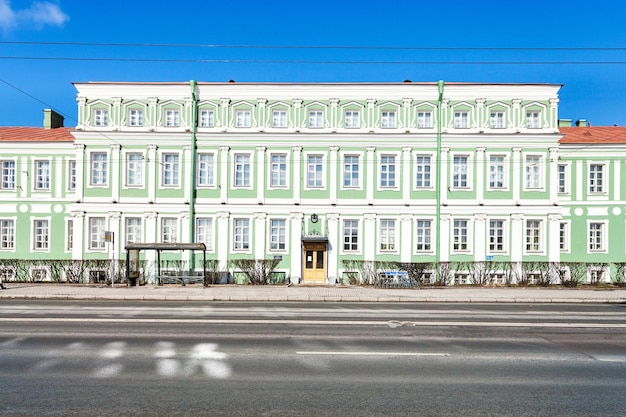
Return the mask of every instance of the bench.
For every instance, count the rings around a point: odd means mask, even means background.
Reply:
[[[198,272],[190,273],[186,272],[182,273],[174,271],[170,272],[164,272],[160,275],[156,276],[157,284],[160,286],[164,284],[177,284],[179,283],[183,286],[190,283],[207,285],[206,280],[202,272]]]
[[[380,272],[375,287],[386,288],[414,288],[418,286],[418,281],[411,279],[406,271],[386,271],[384,272]]]

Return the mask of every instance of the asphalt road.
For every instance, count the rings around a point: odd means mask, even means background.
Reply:
[[[544,305],[284,303],[213,303],[43,302],[6,299],[0,306],[0,415],[9,416],[445,416],[626,416],[626,305]]]

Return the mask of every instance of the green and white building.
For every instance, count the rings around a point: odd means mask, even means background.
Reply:
[[[126,259],[126,243],[205,243],[207,259],[216,260],[220,270],[232,272],[232,259],[280,259],[277,270],[294,283],[332,283],[347,276],[349,261],[412,263],[473,263],[476,268],[507,263],[540,262],[558,266],[561,262],[584,261],[603,263],[622,262],[626,251],[626,168],[626,128],[559,127],[559,85],[539,84],[418,83],[299,84],[281,83],[191,83],[76,83],[78,112],[76,128],[61,128],[55,112],[47,112],[45,128],[0,128],[2,179],[0,191],[0,262],[4,259]],[[451,277],[457,283],[470,282],[473,274],[455,270]],[[164,253],[165,259],[194,260],[191,252]],[[148,264],[156,262],[156,252],[146,251],[140,254]],[[601,279],[608,280],[612,271],[604,267]],[[154,276],[154,268],[144,271],[149,282]],[[503,274],[493,270],[493,277],[503,283]],[[5,268],[4,277],[10,280],[11,270]]]

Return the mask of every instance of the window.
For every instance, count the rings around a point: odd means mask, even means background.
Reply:
[[[272,219],[270,222],[270,250],[277,251],[282,251],[286,249],[286,220],[282,219]]]
[[[126,242],[127,244],[132,243],[138,243],[142,242],[142,235],[143,237],[142,228],[142,219],[138,217],[130,217],[125,219]]]
[[[197,186],[215,186],[214,170],[215,170],[214,154],[210,153],[198,153],[197,176]]]
[[[359,111],[346,111],[345,116],[345,127],[348,128],[360,128]]]
[[[461,129],[469,128],[469,124],[468,113],[467,111],[458,111],[454,113],[454,128]]]
[[[234,166],[235,172],[235,178],[234,185],[237,187],[249,187],[251,183],[250,174],[251,176],[250,155],[248,154],[235,154],[234,158],[235,162]]]
[[[431,157],[423,155],[416,155],[416,188],[431,188]]]
[[[396,247],[395,240],[395,220],[381,220],[380,225],[380,251],[395,251]]]
[[[94,250],[101,250],[105,248],[105,217],[93,217],[89,219],[89,249]]]
[[[94,126],[108,126],[108,110],[104,109],[95,109],[93,114],[94,118]]]
[[[453,157],[453,188],[469,188],[468,179],[468,156],[458,155]]]
[[[504,252],[505,248],[505,244],[504,235],[505,231],[504,226],[504,220],[489,220],[489,248],[490,252]]]
[[[317,111],[310,111],[309,114],[309,128],[324,128],[323,113],[322,111],[315,110]]]
[[[76,167],[76,161],[74,160],[69,160],[68,163],[68,190],[75,190],[76,188],[76,174],[77,176]]]
[[[605,237],[604,227],[605,227],[604,223],[596,222],[590,222],[589,225],[589,235],[588,233],[589,240],[588,247],[589,251],[593,252],[604,251],[605,247],[604,243]]]
[[[171,153],[164,153],[163,156],[162,173],[164,186],[179,186],[179,155]]]
[[[0,250],[11,250],[15,248],[15,221],[11,219],[2,219],[0,222]]]
[[[1,162],[2,168],[2,173],[1,188],[4,190],[14,190],[16,186],[15,182],[16,172],[15,161],[9,160],[4,160]]]
[[[40,190],[50,190],[50,161],[45,160],[39,160],[35,162],[36,172],[35,189]]]
[[[321,188],[323,185],[323,155],[307,155],[307,186],[311,188]]]
[[[416,246],[418,252],[426,252],[432,250],[431,227],[431,220],[416,220],[416,238],[417,248]]]
[[[358,220],[343,220],[343,251],[358,251],[358,237],[359,233],[358,226]]]
[[[526,220],[526,252],[537,252],[541,251],[541,220]]]
[[[490,113],[490,128],[495,129],[502,129],[506,127],[505,125],[504,112],[500,111],[495,111]]]
[[[528,111],[526,117],[526,127],[529,129],[536,129],[541,128],[541,122],[540,117],[541,113],[538,111]]]
[[[235,126],[239,128],[247,128],[251,127],[251,112],[249,111],[243,111],[239,110],[241,111],[236,111],[236,122],[235,120],[236,125]]]
[[[395,187],[396,185],[395,181],[396,177],[395,156],[391,155],[382,155],[380,165],[380,187]]]
[[[426,128],[432,128],[432,112],[420,111],[418,113],[418,120],[417,127],[421,129]]]
[[[143,161],[144,159],[142,153],[128,153],[126,157],[127,158],[126,175],[126,182],[127,186],[143,186]]]
[[[234,250],[249,250],[250,246],[250,219],[234,219],[233,241],[234,245]]]
[[[161,222],[161,243],[176,243],[178,235],[177,220],[176,218],[163,218]]]
[[[559,164],[557,170],[558,168],[558,192],[561,193],[567,193],[568,184],[567,181],[567,165],[563,164]]]
[[[600,164],[589,164],[589,193],[604,193],[604,165]]]
[[[287,183],[287,163],[286,158],[288,157],[284,154],[271,154],[271,166],[270,185],[273,187],[286,187]]]
[[[168,127],[178,127],[180,123],[179,114],[179,110],[166,110],[165,113],[165,126]]]
[[[91,185],[102,186],[106,186],[108,179],[108,167],[107,154],[103,152],[95,152],[91,154]]]
[[[72,251],[73,247],[73,231],[74,233],[73,224],[73,220],[69,219],[66,224],[66,246],[65,244],[66,251]]]
[[[396,126],[396,113],[393,111],[382,111],[381,116],[381,127],[384,128],[395,128]]]
[[[527,189],[537,189],[541,188],[541,156],[537,155],[526,155],[525,184]]]
[[[559,227],[559,247],[561,251],[569,251],[569,224],[566,222],[560,222]]]
[[[287,111],[283,110],[274,110],[272,116],[272,127],[279,128],[286,128],[287,126]]]
[[[128,125],[132,127],[139,127],[143,126],[143,111],[139,109],[130,109],[129,112],[129,121]]]
[[[344,187],[359,187],[359,155],[344,155],[343,183]]]
[[[458,251],[466,251],[469,249],[468,244],[468,221],[455,219],[453,222],[453,250]]]
[[[201,110],[200,113],[200,118],[199,123],[200,127],[215,127],[214,112],[213,110]]]
[[[505,182],[504,178],[505,174],[505,157],[502,155],[491,155],[489,158],[489,189],[501,189],[505,188]]]
[[[196,223],[196,241],[200,242],[205,244],[207,250],[213,250],[213,218],[197,218]]]

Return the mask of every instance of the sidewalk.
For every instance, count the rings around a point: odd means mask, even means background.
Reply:
[[[290,286],[274,285],[270,286],[224,285],[205,287],[198,285],[169,285],[161,286],[151,285],[132,287],[121,285],[115,287],[62,284],[5,283],[6,290],[0,290],[0,299],[82,300],[174,301],[236,301],[265,302],[269,301],[318,302],[443,302],[484,303],[626,303],[626,289],[579,288],[493,287],[452,287],[409,289],[380,289],[371,287],[351,286],[316,286],[298,285]]]

